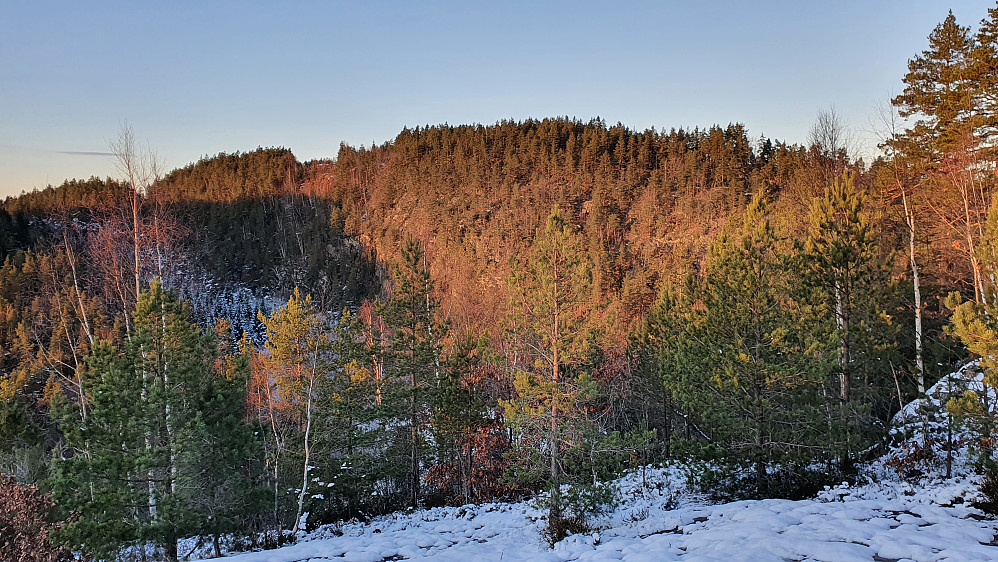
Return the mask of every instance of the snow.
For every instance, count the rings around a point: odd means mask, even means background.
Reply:
[[[944,560],[957,561],[998,560],[998,522],[972,506],[980,480],[967,469],[965,447],[960,448],[952,479],[940,478],[938,461],[924,465],[925,474],[920,481],[905,481],[891,465],[891,458],[903,453],[914,436],[896,444],[884,457],[864,467],[859,485],[842,484],[822,491],[815,498],[797,501],[775,499],[742,501],[713,505],[687,487],[683,470],[678,466],[644,469],[628,474],[617,482],[621,491],[621,504],[612,512],[593,522],[600,531],[568,537],[549,549],[542,537],[546,513],[533,501],[445,507],[384,516],[365,523],[351,522],[321,528],[301,538],[297,544],[275,550],[234,554],[226,562],[296,562],[316,559],[372,562],[427,559],[459,562],[532,560],[545,562],[622,560],[634,562],[672,560],[723,561],[801,561]],[[970,365],[953,376],[974,384],[977,374]],[[915,416],[914,406],[908,406],[896,420],[900,427]],[[943,388],[933,388],[932,403],[941,405]],[[935,430],[942,428],[945,414],[935,413]]]
[[[232,562],[294,562],[318,558],[349,561],[366,561],[431,559],[460,562],[500,560],[577,561],[740,560],[766,561],[799,560],[998,560],[998,546],[991,545],[998,530],[998,522],[985,518],[965,501],[975,493],[976,479],[961,477],[919,488],[897,481],[875,482],[853,487],[844,485],[829,489],[810,500],[754,500],[711,505],[689,492],[679,493],[680,507],[670,509],[677,499],[670,485],[683,480],[679,469],[648,469],[643,486],[640,472],[621,479],[623,505],[598,523],[604,528],[590,535],[572,535],[549,549],[543,542],[544,512],[531,501],[430,509],[378,518],[366,523],[350,523],[319,529],[295,545],[275,550],[239,554],[226,559]]]
[[[926,390],[928,406],[933,411],[941,410],[950,395],[956,396],[961,395],[968,390],[980,395],[986,394],[992,404],[996,398],[995,389],[987,388],[983,385],[984,375],[978,362],[974,361],[965,365],[955,372],[942,378],[936,383]],[[900,428],[908,424],[918,423],[919,417],[918,412],[919,404],[917,400],[909,403],[895,414],[892,425],[896,428]]]

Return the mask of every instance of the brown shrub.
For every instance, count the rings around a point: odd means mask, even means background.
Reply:
[[[52,523],[53,502],[34,486],[21,486],[11,477],[0,475],[0,560],[7,562],[61,562],[74,560],[72,553],[60,546],[54,545],[49,538],[49,532],[57,530],[60,525]]]

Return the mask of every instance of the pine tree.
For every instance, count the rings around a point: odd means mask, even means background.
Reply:
[[[88,387],[92,402],[89,414],[82,422],[69,403],[56,401],[53,408],[60,420],[69,455],[55,461],[52,485],[59,503],[79,513],[81,518],[66,526],[61,535],[65,543],[102,557],[114,557],[123,545],[152,542],[167,560],[177,560],[177,540],[181,537],[242,530],[235,521],[254,512],[252,479],[224,469],[249,466],[257,455],[257,445],[242,419],[242,383],[230,381],[216,369],[217,346],[192,323],[186,306],[154,280],[139,298],[133,318],[133,336],[120,351],[107,341],[98,343],[87,360]],[[238,484],[242,488],[231,493],[227,490]]]
[[[494,490],[491,485],[502,477],[502,470],[497,470],[497,466],[479,462],[482,456],[494,457],[503,452],[502,440],[491,441],[494,450],[483,450],[481,440],[490,441],[494,436],[498,413],[490,405],[495,403],[486,375],[497,372],[497,366],[490,361],[486,337],[473,338],[466,335],[458,340],[451,351],[447,367],[435,395],[431,422],[436,463],[427,474],[426,479],[450,499],[464,502],[490,495]]]
[[[988,126],[979,103],[988,96],[981,88],[989,83],[987,64],[975,63],[974,54],[980,50],[969,28],[958,25],[951,11],[944,21],[929,34],[929,48],[909,61],[903,93],[891,100],[903,118],[915,118],[912,126],[896,139],[888,142],[896,148],[907,151],[907,155],[919,164],[919,172],[925,175],[922,183],[932,187],[941,220],[937,228],[941,234],[955,237],[969,262],[974,298],[979,301],[983,298],[984,284],[977,256],[976,246],[981,234],[989,199],[988,188],[981,175],[982,126]]]
[[[960,137],[971,124],[971,105],[974,100],[974,75],[970,57],[975,45],[969,28],[958,25],[951,11],[943,22],[936,27],[929,36],[929,49],[909,60],[904,92],[893,99],[893,104],[901,109],[902,117],[915,116],[919,118],[908,134],[920,139],[921,148],[930,152],[930,159],[939,158],[956,143],[961,141]]]
[[[448,328],[436,318],[439,302],[433,294],[434,283],[427,268],[422,243],[410,236],[401,250],[401,264],[395,266],[393,277],[394,284],[389,301],[379,305],[377,311],[390,334],[388,353],[392,377],[400,386],[393,394],[391,402],[397,406],[399,417],[403,419],[408,436],[403,454],[408,456],[408,473],[406,479],[406,488],[409,505],[417,509],[422,498],[421,486],[424,448],[424,429],[429,420],[434,391],[438,388],[443,376],[442,348],[441,342]]]
[[[507,421],[525,440],[519,468],[527,480],[543,479],[550,493],[549,530],[555,539],[560,539],[564,505],[561,491],[566,453],[573,436],[578,437],[585,411],[579,406],[592,396],[594,389],[589,379],[571,372],[586,356],[592,346],[598,306],[592,289],[591,266],[585,260],[586,253],[573,226],[559,207],[554,207],[543,229],[538,229],[530,252],[525,261],[512,260],[513,276],[508,280],[513,301],[512,335],[524,351],[528,367],[517,371],[514,380],[515,398],[502,402]]]
[[[799,256],[802,274],[801,301],[812,306],[807,323],[812,326],[811,336],[826,344],[824,351],[837,359],[837,419],[841,436],[829,435],[844,463],[848,463],[849,453],[861,445],[859,432],[870,427],[869,412],[875,393],[874,387],[880,384],[888,363],[882,356],[890,351],[896,330],[884,309],[884,302],[891,284],[887,267],[878,245],[867,211],[867,196],[855,188],[853,172],[846,171],[825,192],[824,196],[813,200],[810,211],[808,237]],[[854,386],[861,384],[858,402]]]
[[[74,548],[85,548],[92,556],[113,558],[123,545],[140,541],[143,528],[152,524],[152,516],[148,509],[144,459],[147,407],[143,398],[143,382],[130,357],[121,354],[108,342],[99,342],[86,360],[91,398],[91,413],[86,424],[81,424],[72,412],[59,417],[70,455],[53,463],[53,490],[56,501],[79,514],[81,519],[65,527],[59,541]]]
[[[316,448],[324,453],[322,460],[316,461],[320,486],[325,483],[325,489],[313,495],[313,509],[319,513],[316,519],[335,520],[383,510],[376,499],[379,495],[378,482],[391,475],[393,471],[381,453],[388,448],[385,442],[386,430],[380,419],[382,408],[377,402],[378,390],[364,336],[364,327],[358,318],[345,309],[333,330],[331,374],[320,381],[316,406]]]
[[[263,483],[266,455],[260,435],[265,432],[259,423],[246,424],[247,412],[246,390],[249,377],[250,350],[245,344],[232,350],[231,325],[226,321],[218,321],[215,333],[215,358],[210,383],[202,387],[198,417],[193,423],[192,437],[197,437],[198,459],[185,483],[198,492],[192,496],[191,507],[200,514],[202,523],[198,534],[211,536],[216,557],[221,556],[220,537],[242,535],[263,530],[259,525],[253,525],[273,501],[271,491]]]
[[[972,54],[973,74],[978,82],[977,95],[974,105],[979,134],[983,141],[982,146],[983,154],[982,159],[994,162],[998,157],[998,152],[995,148],[993,140],[998,132],[998,5],[988,10],[988,16],[981,22],[976,37],[976,47]]]
[[[666,385],[686,414],[699,418],[687,440],[700,444],[700,454],[738,466],[750,467],[755,472],[753,486],[757,494],[769,493],[769,467],[789,468],[810,458],[811,450],[818,448],[817,390],[822,380],[806,357],[806,344],[795,336],[796,323],[790,295],[790,277],[785,256],[779,250],[779,241],[767,215],[767,205],[763,194],[756,194],[745,213],[742,228],[733,236],[721,235],[712,247],[703,281],[689,280],[681,298],[666,296],[653,317],[661,344],[658,361]]]
[[[979,303],[974,301],[964,302],[960,294],[952,291],[946,300],[946,305],[953,310],[947,333],[957,337],[972,354],[977,357],[983,372],[983,393],[969,390],[961,397],[952,397],[948,405],[950,412],[969,420],[978,433],[979,446],[989,453],[994,449],[992,444],[998,423],[998,405],[988,397],[998,390],[998,311],[998,220],[998,205],[993,202],[988,216],[986,234],[979,249],[987,283],[984,301]]]

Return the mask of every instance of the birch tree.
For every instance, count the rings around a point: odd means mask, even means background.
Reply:
[[[283,399],[296,405],[299,416],[299,427],[301,431],[301,484],[297,492],[295,520],[292,531],[296,532],[302,529],[305,501],[308,491],[312,459],[314,406],[321,377],[326,376],[327,360],[325,356],[330,347],[330,339],[323,329],[322,320],[309,295],[302,297],[297,286],[286,304],[267,317],[262,312],[257,315],[265,327],[267,339],[265,346],[273,362],[281,368],[276,381],[277,389]]]

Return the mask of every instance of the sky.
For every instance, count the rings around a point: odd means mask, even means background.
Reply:
[[[441,123],[463,124],[562,116],[619,122],[633,129],[663,129],[744,123],[753,139],[762,135],[794,143],[804,142],[818,112],[833,107],[855,136],[860,153],[875,154],[874,116],[902,87],[907,61],[927,47],[927,36],[952,8],[959,24],[975,26],[995,4],[987,0],[775,1],[490,1],[179,1],[65,2],[4,0],[0,2],[0,197],[76,178],[115,176],[114,158],[103,154],[127,125],[142,149],[155,153],[164,171],[183,166],[205,156],[272,146],[290,147],[300,161],[335,157],[340,143],[369,146],[392,140],[402,128]]]

